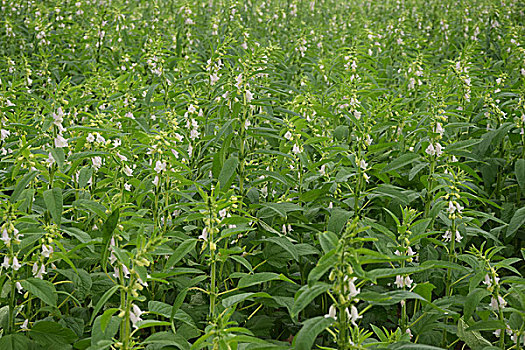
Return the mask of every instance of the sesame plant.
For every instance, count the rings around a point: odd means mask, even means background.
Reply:
[[[525,9],[523,1],[386,0],[290,0],[140,1],[118,0],[38,1],[2,0],[0,12],[0,349],[154,350],[425,349],[519,350],[525,348]]]

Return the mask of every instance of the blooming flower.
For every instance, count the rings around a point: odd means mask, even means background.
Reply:
[[[6,246],[8,246],[11,240],[11,238],[8,233],[6,228],[5,227],[2,231],[2,234],[0,240],[2,240]]]
[[[159,177],[157,176],[155,176],[154,180],[151,182],[155,185],[153,186],[158,186],[159,182]]]
[[[1,267],[2,267],[6,269],[10,268],[11,264],[10,266],[10,260],[8,256],[4,256],[4,259],[2,265],[1,263]]]
[[[287,131],[284,136],[287,140],[291,140],[292,138],[292,133],[289,131]]]
[[[253,98],[253,94],[248,90],[246,90],[246,102],[249,103],[250,103]]]
[[[208,235],[207,228],[204,228],[201,234],[198,238],[203,240],[206,241],[208,240]]]
[[[292,150],[293,153],[296,154],[300,153],[301,152],[301,148],[296,144],[294,144]]]
[[[54,251],[53,247],[51,246],[48,248],[46,245],[42,244],[42,254],[44,257],[49,258],[50,256]]]
[[[143,313],[137,305],[133,304],[132,309],[130,312],[130,319],[133,325],[133,327],[138,328],[137,322],[142,321],[142,320],[140,317],[142,314]]]
[[[35,262],[32,269],[33,276],[36,278],[43,279],[43,274],[46,274],[45,265],[43,264],[39,266],[38,263]]]
[[[166,163],[159,160],[157,160],[156,163],[154,170],[158,173],[162,172],[162,171],[166,170]]]
[[[402,288],[406,286],[407,288],[411,288],[413,281],[409,276],[406,276],[404,277],[400,275],[396,275],[396,280],[394,284],[399,288]]]
[[[92,163],[95,170],[98,170],[102,165],[102,158],[100,156],[96,156],[92,158]]]
[[[497,299],[493,297],[492,296],[490,305],[493,310],[496,311],[500,310],[500,308],[503,309],[507,304],[507,303],[499,294]]]
[[[10,136],[10,131],[5,129],[1,129],[0,132],[0,140],[2,141],[6,139],[6,138]]]
[[[29,319],[27,319],[22,323],[23,324],[19,327],[23,330],[29,329],[26,327],[28,327]]]
[[[68,140],[64,138],[61,134],[58,134],[55,139],[54,141],[55,147],[60,148],[67,147],[68,145]]]
[[[355,326],[357,326],[356,322],[357,320],[362,318],[362,315],[359,315],[358,309],[354,306],[356,305],[352,305],[350,310],[350,314],[349,316],[351,323]]]
[[[337,318],[336,316],[337,310],[334,304],[332,304],[329,309],[328,314],[327,314],[323,317],[328,318],[338,319]]]
[[[89,133],[86,139],[86,141],[90,142],[91,143],[95,141],[95,136],[94,138],[93,134]]]
[[[133,171],[130,167],[126,165],[123,169],[123,171],[127,176],[131,176],[133,175]]]

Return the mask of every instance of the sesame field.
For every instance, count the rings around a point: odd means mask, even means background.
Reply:
[[[322,350],[379,349],[408,350],[525,350],[525,2],[521,0],[86,0],[3,0],[0,4],[0,350]]]

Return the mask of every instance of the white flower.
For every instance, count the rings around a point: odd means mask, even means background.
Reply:
[[[337,310],[334,304],[332,304],[329,309],[328,314],[327,314],[323,317],[328,318],[338,319],[337,318],[336,316]]]
[[[16,282],[15,284],[16,290],[17,288],[18,293],[22,294],[23,288],[20,282]]]
[[[51,246],[48,248],[46,245],[42,244],[42,254],[44,257],[49,258],[50,256],[54,251],[53,247]]]
[[[131,177],[133,175],[133,171],[130,167],[126,165],[123,169],[123,171],[126,175]]]
[[[10,131],[5,129],[1,129],[0,132],[0,140],[2,141],[6,139],[6,138],[10,136]]]
[[[367,146],[370,146],[373,141],[373,139],[369,136],[371,135],[367,135],[365,141],[364,141]]]
[[[444,131],[444,130],[441,124],[439,122],[436,124],[435,131],[435,132],[441,134],[439,135],[443,135]]]
[[[49,152],[48,157],[46,161],[49,165],[51,165],[55,163],[55,160],[53,156],[52,157],[52,153],[50,153]]]
[[[92,158],[92,163],[94,168],[97,170],[102,166],[102,158],[100,156],[96,156]]]
[[[191,113],[196,113],[196,107],[192,104],[190,104],[188,108],[188,112]]]
[[[125,116],[126,117],[134,120],[135,118],[132,112],[127,112]]]
[[[132,184],[126,183],[125,182],[124,187],[126,191],[131,191],[132,186],[130,185]]]
[[[500,308],[503,309],[507,304],[507,303],[499,294],[497,299],[493,297],[492,296],[490,305],[493,310],[496,311],[500,310]]]
[[[368,163],[364,160],[362,158],[359,162],[359,165],[361,169],[366,170],[367,166],[368,168]]]
[[[133,327],[138,328],[137,322],[142,321],[142,320],[140,317],[143,312],[140,309],[137,305],[133,304],[132,309],[129,316],[131,321],[133,325]]]
[[[122,265],[122,270],[124,278],[128,278],[130,274],[130,273],[126,265]]]
[[[211,73],[210,79],[210,83],[211,85],[215,85],[218,81],[219,80],[219,76],[215,73],[213,73],[212,75]]]
[[[411,331],[408,327],[405,332],[409,335],[410,339],[413,337],[413,336]]]
[[[365,173],[363,173],[363,177],[364,177],[366,182],[369,183],[369,179],[370,177]]]
[[[461,206],[458,202],[455,202],[457,212],[460,214],[461,214],[461,213],[464,208],[465,207]]]
[[[410,288],[413,282],[413,280],[408,276],[402,277],[404,276],[398,275],[396,276],[396,280],[394,284],[399,288],[402,288],[406,286],[408,288]]]
[[[199,137],[200,136],[200,132],[196,129],[192,129],[190,132],[190,138],[193,140]]]
[[[492,285],[492,282],[490,277],[487,273],[484,278],[484,279],[483,283],[489,287]]]
[[[11,238],[8,233],[6,228],[4,228],[2,232],[2,234],[0,240],[2,240],[6,246],[10,244]]]
[[[43,264],[39,267],[38,263],[35,262],[32,269],[33,276],[36,278],[43,279],[43,274],[46,274],[46,272],[44,264]]]
[[[246,90],[246,102],[249,103],[250,103],[253,98],[253,94],[248,90]]]
[[[354,283],[357,279],[358,278],[354,277],[348,280],[348,287],[349,297],[352,298],[360,294],[360,289],[357,289]],[[345,280],[349,278],[346,275]]]
[[[431,142],[427,148],[426,148],[425,152],[430,155],[432,156],[436,154],[436,151],[432,143]]]
[[[456,207],[453,201],[449,201],[448,207],[447,211],[451,214],[455,213]]]
[[[293,153],[296,154],[300,153],[301,152],[301,148],[296,144],[294,144],[292,150]]]
[[[357,324],[355,323],[357,320],[362,318],[362,315],[359,315],[358,309],[354,306],[356,305],[352,305],[350,310],[350,314],[349,316],[351,323],[355,326],[357,326]]]
[[[208,240],[208,235],[207,228],[204,228],[201,234],[198,238],[203,240],[206,241]]]
[[[162,171],[166,170],[166,163],[159,160],[157,160],[156,163],[154,170],[158,173],[162,172]]]
[[[436,143],[435,150],[435,152],[438,157],[442,155],[443,151],[443,147],[438,143]]]
[[[24,330],[29,328],[26,327],[28,327],[29,319],[26,319],[20,327],[20,328]]]
[[[152,182],[154,185],[154,186],[158,186],[159,182],[159,176],[158,178],[157,174]]]
[[[95,136],[94,138],[93,134],[89,133],[86,139],[86,141],[90,142],[91,143],[95,141]]]
[[[457,243],[461,242],[462,238],[463,238],[460,234],[458,230],[456,230],[455,234],[455,238],[456,242],[459,242]]]
[[[22,265],[19,262],[16,256],[14,258],[13,256],[13,261],[12,266],[13,270],[17,271],[18,270],[20,269]]]
[[[101,135],[97,133],[96,140],[99,143],[104,143],[106,142],[105,138]]]
[[[227,210],[225,209],[223,209],[219,211],[219,215],[222,219],[223,218],[226,216],[227,212]]]
[[[68,140],[64,138],[61,134],[58,134],[55,139],[54,141],[55,147],[60,148],[67,147],[68,145]]]
[[[287,131],[284,136],[287,140],[291,140],[292,138],[292,133],[289,131]]]
[[[10,266],[10,261],[8,256],[4,256],[4,259],[2,264],[1,265],[2,267],[6,269],[10,268],[11,264]]]
[[[399,275],[396,276],[396,281],[393,283],[399,288],[403,288],[404,284],[404,281],[403,276]]]

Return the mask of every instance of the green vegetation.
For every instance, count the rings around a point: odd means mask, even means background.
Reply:
[[[4,0],[0,6],[0,350],[131,349],[165,350],[454,349],[521,349],[525,348],[525,70],[525,4],[520,0],[397,0],[296,0],[130,1],[116,0],[40,1]]]

